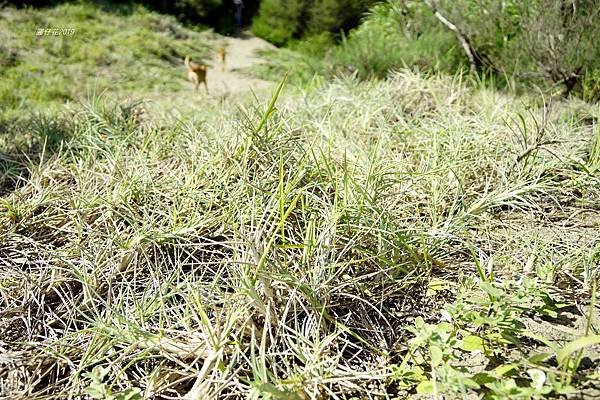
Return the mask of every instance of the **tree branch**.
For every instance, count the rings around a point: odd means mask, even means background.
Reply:
[[[436,18],[453,33],[459,42],[465,53],[469,61],[470,67],[470,72],[475,72],[477,64],[475,53],[472,48],[465,36],[456,25],[451,22],[439,12],[434,2],[430,0],[423,0],[424,4],[425,4],[433,11]]]

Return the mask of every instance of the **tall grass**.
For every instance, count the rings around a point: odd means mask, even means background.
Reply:
[[[442,77],[427,78],[405,71],[382,83],[340,79],[324,85],[318,93],[274,98],[270,104],[245,103],[238,109],[226,102],[196,109],[191,123],[138,114],[136,104],[119,104],[106,97],[92,97],[86,107],[65,118],[40,119],[35,132],[44,139],[30,158],[3,160],[21,173],[11,173],[16,185],[3,194],[0,210],[0,276],[2,348],[6,350],[0,367],[2,393],[28,398],[59,397],[126,398],[166,397],[209,398],[370,398],[410,394],[419,383],[405,374],[405,366],[418,364],[405,347],[415,315],[435,325],[449,300],[459,295],[454,322],[469,331],[469,320],[483,306],[460,299],[475,290],[463,276],[474,276],[478,264],[495,304],[513,299],[511,292],[492,290],[501,275],[535,275],[541,285],[522,294],[536,304],[547,292],[548,281],[571,285],[581,274],[576,260],[595,241],[594,228],[561,226],[551,219],[585,222],[578,215],[594,208],[597,178],[568,162],[591,150],[592,130],[585,124],[571,125],[567,116],[552,116],[545,125],[546,135],[556,143],[515,164],[520,148],[517,128],[503,118],[521,111],[518,99],[500,95],[483,103],[491,94]],[[529,321],[517,306],[497,324],[469,332],[495,342],[500,355],[515,362],[514,370],[527,376],[526,348],[510,348],[491,334],[507,333],[502,321]],[[431,375],[440,393],[458,393],[475,387],[457,389],[449,378],[438,377],[436,365],[422,372],[424,381]],[[464,353],[446,359],[447,364],[471,362],[473,375],[489,361]],[[522,118],[522,127],[533,131],[541,117],[534,113]],[[418,323],[416,338],[429,326]],[[497,377],[498,385],[508,384],[509,377]],[[526,346],[543,350],[538,342]],[[586,374],[573,381],[584,382]]]
[[[598,269],[599,158],[598,107],[578,101],[551,102],[538,94],[523,96],[495,91],[493,82],[405,70],[390,72],[382,80],[360,80],[358,71],[331,78],[302,76],[304,92],[292,90],[293,74],[264,102],[260,93],[223,97],[189,97],[176,87],[184,81],[173,59],[181,53],[209,51],[198,41],[208,35],[186,30],[172,20],[138,8],[112,14],[85,3],[41,10],[0,10],[8,24],[0,26],[7,61],[2,63],[0,126],[0,397],[33,399],[56,398],[135,399],[147,398],[362,399],[427,396],[537,399],[570,395],[594,396],[598,350],[595,291]],[[41,41],[29,48],[31,36],[10,33],[46,24],[63,24],[67,19],[85,34],[65,42]],[[316,71],[323,66],[315,58],[289,59],[286,65],[308,64]]]

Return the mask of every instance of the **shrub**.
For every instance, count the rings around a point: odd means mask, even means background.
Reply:
[[[308,1],[304,0],[263,0],[260,5],[259,10],[259,14],[253,23],[252,30],[256,35],[265,39],[276,45],[284,45],[293,38],[297,38],[304,31],[303,20],[303,16],[307,9]]]
[[[481,75],[500,77],[496,82],[500,83],[507,79],[516,80],[526,87],[534,85],[565,96],[575,94],[587,100],[599,100],[600,93],[600,48],[597,44],[600,40],[600,26],[596,22],[600,16],[600,0],[575,0],[571,2],[513,0],[501,2],[490,0],[458,0],[420,1],[410,0],[398,1],[391,0],[374,6],[357,29],[344,38],[339,46],[331,50],[327,59],[330,72],[356,73],[359,78],[384,77],[389,70],[406,65],[429,71],[454,72],[469,65]],[[321,17],[325,24],[327,18]]]
[[[288,46],[302,54],[296,55],[288,51],[269,54],[268,66],[262,65],[257,72],[260,76],[275,79],[288,71],[295,85],[310,82],[315,75],[330,77],[337,75],[356,75],[359,79],[384,78],[390,70],[396,69],[406,66],[415,66],[424,71],[438,71],[453,72],[467,64],[451,33],[439,26],[429,9],[422,4],[417,2],[405,3],[394,1],[376,4],[363,18],[361,25],[342,37],[340,44],[334,47],[334,35],[326,32],[306,37],[300,40],[288,42]]]
[[[341,32],[347,32],[358,24],[363,13],[367,11],[370,5],[375,4],[375,0],[263,0],[260,4],[258,14],[253,23],[252,29],[255,34],[277,45],[286,45],[293,39],[298,39],[321,34],[327,32],[337,35]]]
[[[451,34],[437,25],[433,17],[423,5],[418,3],[404,4],[392,1],[375,5],[364,18],[362,24],[342,40],[341,44],[330,52],[328,60],[333,73],[344,72],[356,73],[359,78],[364,79],[372,77],[384,78],[390,70],[406,66],[413,66],[426,71],[436,71],[440,70],[451,72],[466,65]]]
[[[358,25],[363,15],[375,2],[374,0],[315,0],[309,8],[308,13],[309,18],[307,23],[307,27],[310,32],[319,33],[324,31],[333,33],[346,32]]]
[[[300,53],[312,56],[322,56],[336,44],[335,39],[331,33],[327,32],[320,32],[322,33],[311,35],[309,36],[297,41],[293,41],[288,44],[289,48]]]
[[[597,23],[600,13],[600,0],[575,0],[571,1],[539,0],[532,1],[518,0],[498,2],[490,0],[468,0],[454,1],[444,0],[437,3],[429,2],[432,8],[439,11],[451,21],[465,37],[473,51],[478,55],[479,67],[510,75],[522,80],[548,87],[561,87],[563,96],[573,93],[593,98],[594,78],[600,70],[600,49],[597,44],[600,39],[600,27]]]

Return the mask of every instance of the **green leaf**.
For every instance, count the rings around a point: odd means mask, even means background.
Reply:
[[[426,380],[428,381],[423,381],[418,384],[416,388],[417,394],[431,394],[434,392],[434,388],[433,383],[431,380]]]
[[[480,385],[485,385],[485,384],[497,381],[497,378],[486,372],[481,372],[473,376],[473,380]]]
[[[578,390],[572,386],[570,385],[562,385],[554,389],[557,394],[565,395],[569,395],[578,393]]]
[[[280,389],[272,383],[264,383],[252,384],[259,392],[265,398],[269,398],[275,400],[302,400],[304,397],[302,390],[297,392],[284,389]]]
[[[466,387],[470,389],[479,389],[480,387],[480,385],[473,379],[465,377],[461,377],[463,378],[460,378],[460,382]]]
[[[415,318],[414,324],[416,328],[423,328],[425,325],[424,319],[420,316],[417,316],[419,317]]]
[[[83,376],[91,379],[95,382],[101,382],[107,376],[111,369],[107,367],[97,366],[92,369],[92,371],[84,373]]]
[[[98,382],[96,382],[89,385],[89,386],[84,389],[84,392],[89,395],[92,399],[104,399],[110,395],[110,393],[107,389],[104,383]]]
[[[502,364],[493,369],[492,372],[493,376],[497,377],[497,378],[501,377],[505,375],[511,371],[517,368],[517,365],[513,364]]]
[[[458,347],[464,351],[470,352],[479,351],[484,351],[485,348],[483,339],[477,336],[473,335],[468,335],[462,339],[461,343]]]
[[[528,362],[535,364],[539,364],[544,362],[554,355],[551,353],[536,353],[528,358]]]
[[[432,296],[436,294],[436,292],[447,290],[451,287],[447,281],[440,279],[433,279],[429,282],[427,291],[425,296]]]
[[[272,115],[275,109],[275,104],[283,88],[285,82],[287,78],[287,73],[286,73],[273,94],[266,110],[261,120],[255,130],[258,134],[265,125],[267,121]]]
[[[450,323],[446,322],[441,322],[437,324],[435,328],[435,331],[439,333],[448,333],[453,331],[454,330],[454,326]]]
[[[430,353],[431,360],[431,364],[434,368],[435,367],[441,364],[443,360],[443,353],[440,347],[439,347],[435,345],[431,345],[429,349]]]
[[[268,394],[277,398],[286,394],[285,393],[284,391],[279,389],[274,385],[270,383],[263,383],[259,385],[258,386],[259,390],[265,394]]]
[[[593,335],[589,336],[582,337],[570,342],[564,347],[557,352],[557,362],[562,365],[569,357],[571,354],[588,346],[600,344],[600,335]]]
[[[499,289],[494,287],[493,285],[487,282],[481,282],[481,287],[489,296],[496,297],[501,297],[504,293],[503,291]]]

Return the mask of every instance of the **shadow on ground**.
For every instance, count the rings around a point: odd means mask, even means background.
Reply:
[[[51,118],[43,115],[35,115],[22,119],[0,119],[0,198],[18,189],[19,185],[27,180],[30,176],[31,166],[40,164],[43,159],[47,159],[61,148],[62,144],[70,138],[69,122],[64,118],[56,117]]]

